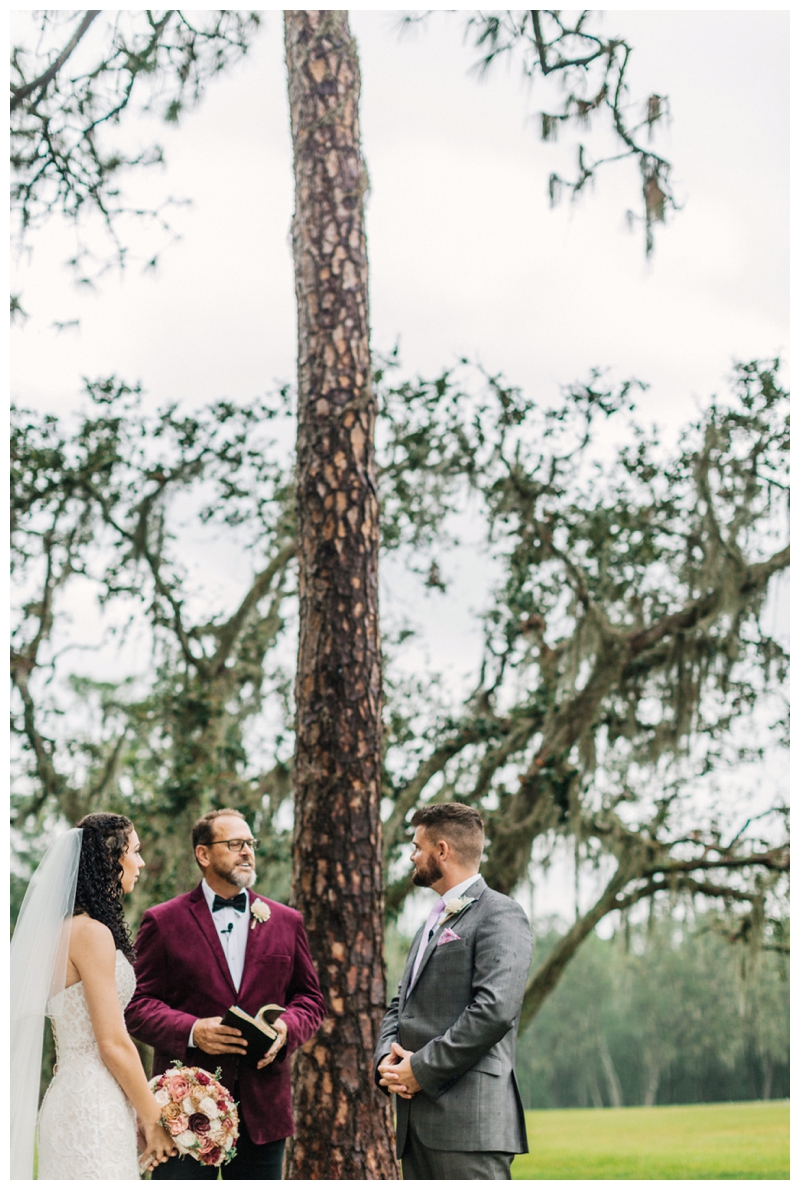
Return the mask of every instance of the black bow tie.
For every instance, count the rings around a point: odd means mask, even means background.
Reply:
[[[232,898],[227,899],[215,894],[212,910],[214,912],[226,908],[232,908],[241,913],[245,912],[247,904],[247,896],[246,892],[242,891]]]

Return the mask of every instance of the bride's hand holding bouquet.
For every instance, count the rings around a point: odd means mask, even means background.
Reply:
[[[148,1170],[152,1171],[157,1165],[178,1154],[178,1150],[173,1138],[161,1123],[161,1109],[153,1096],[153,1117],[147,1120],[137,1117],[137,1134],[140,1151],[140,1169],[142,1173]]]
[[[220,1070],[213,1075],[198,1067],[187,1067],[174,1060],[173,1068],[151,1080],[150,1087],[154,1090],[162,1124],[170,1135],[170,1141],[182,1156],[190,1156],[203,1165],[220,1166],[231,1160],[235,1154],[239,1130],[239,1119],[236,1105],[229,1091],[219,1082]]]

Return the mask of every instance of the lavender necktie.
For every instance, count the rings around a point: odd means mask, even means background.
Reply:
[[[409,988],[415,983],[418,971],[421,964],[422,958],[436,925],[438,918],[445,908],[445,903],[443,899],[439,898],[433,907],[428,917],[420,942],[419,948],[416,957]]]

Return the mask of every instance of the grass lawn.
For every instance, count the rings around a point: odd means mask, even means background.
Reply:
[[[513,1179],[789,1179],[789,1102],[757,1102],[607,1109],[575,1109],[526,1112],[530,1153],[516,1157],[511,1168]]]

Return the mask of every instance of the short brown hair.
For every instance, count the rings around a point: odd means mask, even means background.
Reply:
[[[463,803],[446,802],[427,805],[417,810],[411,818],[411,826],[424,828],[432,839],[441,838],[446,839],[463,863],[471,865],[479,865],[483,851],[484,839],[484,826],[482,818],[476,809]]]
[[[193,853],[198,845],[209,846],[214,842],[214,831],[213,824],[216,819],[223,816],[235,816],[246,822],[245,816],[238,810],[229,807],[210,811],[195,822],[192,829],[192,845]]]

